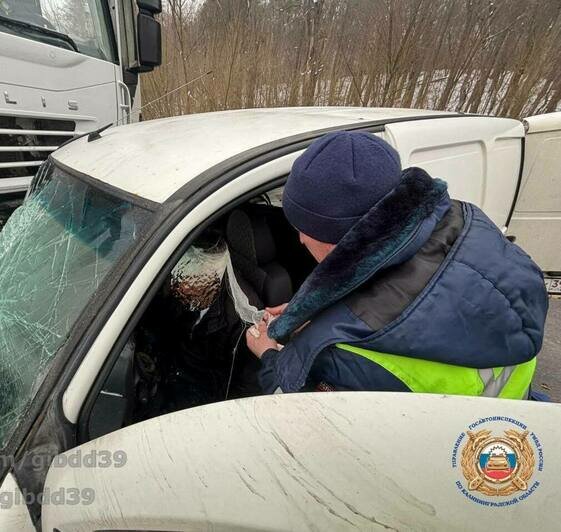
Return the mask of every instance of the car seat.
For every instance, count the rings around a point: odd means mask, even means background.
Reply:
[[[288,272],[278,261],[277,250],[271,230],[266,218],[263,214],[255,213],[248,210],[236,209],[230,213],[226,226],[226,237],[237,281],[251,303],[259,308],[276,306],[287,302],[292,298],[293,292],[292,280]]]

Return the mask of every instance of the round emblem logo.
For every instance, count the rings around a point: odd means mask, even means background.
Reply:
[[[468,441],[462,451],[461,463],[463,474],[468,482],[468,489],[479,491],[487,495],[508,495],[517,491],[527,489],[527,483],[534,471],[535,461],[534,453],[527,439],[529,432],[510,429],[505,431],[503,437],[491,437],[491,431],[486,429],[474,432],[467,431]]]
[[[475,502],[489,506],[503,506],[516,503],[528,497],[541,484],[535,477],[536,472],[541,472],[543,468],[543,452],[539,438],[522,423],[512,419],[495,416],[494,418],[485,418],[469,426],[470,430],[461,433],[456,442],[452,456],[452,465],[455,469],[459,464],[466,485],[460,480],[455,483],[465,496]],[[493,420],[510,422],[518,428],[504,427],[504,423],[500,424],[504,430],[492,430],[488,428],[473,429]],[[499,497],[513,497],[508,500],[495,503],[491,503],[477,496],[475,491],[492,499]]]

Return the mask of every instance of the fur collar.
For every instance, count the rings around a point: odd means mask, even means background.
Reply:
[[[335,304],[370,278],[381,269],[400,261],[395,258],[414,238],[423,222],[447,196],[447,184],[439,179],[433,179],[423,169],[412,167],[403,171],[400,184],[370,209],[341,240],[333,250],[311,273],[295,295],[284,312],[269,328],[269,335],[278,341],[285,342],[293,332],[320,312]]]

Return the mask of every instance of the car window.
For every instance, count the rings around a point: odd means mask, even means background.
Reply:
[[[286,303],[317,263],[300,243],[298,234],[286,219],[281,209],[282,191],[281,186],[255,196],[245,203],[235,207],[202,231],[163,278],[160,286],[142,308],[142,315],[129,321],[135,323],[134,329],[116,345],[104,383],[92,392],[90,399],[80,413],[81,441],[88,441],[127,426],[175,411],[215,402],[261,394],[262,390],[258,381],[260,362],[248,349],[244,338],[247,328],[262,319],[264,307]]]
[[[68,49],[96,58],[109,61],[116,60],[111,40],[111,36],[113,31],[108,13],[104,8],[102,0],[0,0],[0,31],[14,34],[26,38]]]
[[[248,361],[255,362],[255,357],[244,352],[243,334],[246,320],[253,322],[259,319],[260,311],[253,306],[239,285],[233,269],[230,252],[222,231],[209,227],[187,248],[166,278],[124,346],[95,400],[87,424],[88,439],[92,439],[137,422],[173,411],[236,397],[242,393],[239,384],[241,367]]]
[[[19,419],[23,416],[47,373],[56,353],[64,343],[78,318],[92,297],[120,259],[137,241],[150,216],[150,212],[129,202],[111,195],[75,178],[52,165],[41,173],[43,177],[22,206],[15,211],[0,233],[0,449],[6,444]]]

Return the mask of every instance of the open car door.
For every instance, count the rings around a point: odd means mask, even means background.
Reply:
[[[44,504],[42,519],[44,531],[267,530],[472,530],[557,530],[561,512],[557,499],[561,488],[560,423],[561,405],[492,399],[409,394],[352,392],[276,395],[218,403],[158,417],[99,438],[59,456],[51,466],[44,489],[53,495],[63,490],[92,490],[79,504]]]

